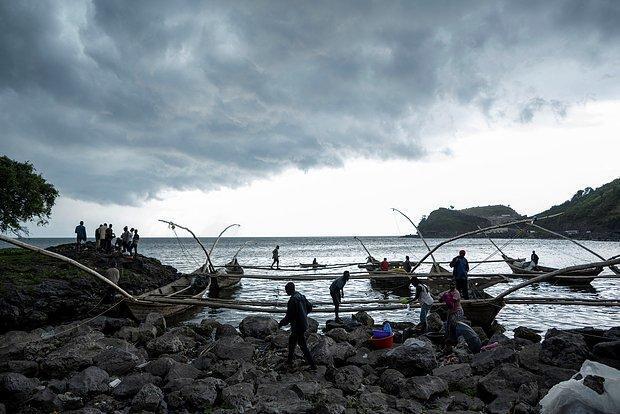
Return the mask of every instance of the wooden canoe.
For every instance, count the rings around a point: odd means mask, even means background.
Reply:
[[[553,279],[549,280],[550,283],[576,285],[589,284],[593,281],[595,276],[599,275],[603,271],[603,267],[594,267],[583,270],[568,272],[565,274],[555,276]],[[524,264],[527,263],[524,259],[515,259],[505,255],[502,255],[502,257],[513,273],[521,275],[519,277],[530,278],[528,275],[532,278],[540,275],[558,270],[559,269],[537,265],[529,270]]]
[[[207,296],[209,290],[211,279],[208,275],[194,272],[192,275],[186,275],[168,284],[145,293],[137,297],[138,302],[127,302],[127,305],[133,317],[140,321],[144,320],[149,313],[156,312],[162,314],[169,323],[184,315],[188,314],[201,308],[193,305],[184,305],[180,304],[176,305],[147,302],[142,300],[148,300],[150,296],[160,298],[162,297],[173,298],[178,295],[185,297],[189,295],[195,299],[201,299]]]
[[[211,290],[214,291],[233,288],[239,284],[241,280],[241,277],[244,273],[244,269],[238,262],[232,261],[225,265],[224,271],[226,276],[219,275],[211,278]]]
[[[482,295],[482,297],[478,299],[462,300],[461,305],[463,309],[465,317],[470,322],[472,326],[477,326],[482,328],[488,333],[497,315],[505,305],[504,299],[496,299],[484,292],[478,293]],[[447,309],[442,303],[436,302],[431,309],[440,315],[445,322],[447,315]]]
[[[328,265],[323,264],[305,263],[301,263],[299,264],[300,268],[324,268]]]

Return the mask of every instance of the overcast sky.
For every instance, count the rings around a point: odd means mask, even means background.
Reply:
[[[138,226],[145,237],[170,235],[155,219],[168,218],[190,225],[202,235],[211,235],[232,222],[243,224],[236,236],[390,234],[413,232],[406,223],[390,214],[389,207],[400,207],[416,220],[439,206],[463,207],[500,203],[509,204],[523,214],[534,214],[568,198],[579,188],[601,185],[620,176],[620,1],[544,1],[296,2],[108,1],[0,1],[0,152],[20,161],[29,160],[61,193],[48,228],[30,227],[32,236],[71,236],[77,220],[84,219],[89,229],[103,221]]]

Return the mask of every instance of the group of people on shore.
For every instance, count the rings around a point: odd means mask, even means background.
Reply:
[[[101,250],[110,253],[114,251],[119,251],[122,253],[128,253],[136,257],[140,237],[137,229],[131,228],[130,230],[127,225],[123,229],[123,233],[117,238],[113,228],[113,224],[104,223],[96,227],[94,231],[95,246],[96,250]],[[79,224],[75,229],[76,239],[76,250],[79,252],[87,240],[86,229],[82,220]]]

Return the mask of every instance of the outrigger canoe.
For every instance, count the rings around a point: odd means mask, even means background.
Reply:
[[[502,257],[513,273],[525,278],[532,278],[547,273],[556,271],[559,269],[538,265],[534,265],[524,259],[515,259],[502,254]],[[547,281],[551,283],[575,285],[584,284],[589,284],[593,281],[595,276],[599,275],[603,271],[603,267],[593,267],[582,270],[570,271],[565,274],[555,276],[554,278]]]

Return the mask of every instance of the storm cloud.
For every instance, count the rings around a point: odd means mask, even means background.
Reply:
[[[471,1],[431,2],[295,2],[113,1],[84,2],[0,1],[0,152],[18,160],[29,160],[67,196],[84,200],[136,204],[166,188],[207,190],[239,186],[293,167],[305,170],[323,166],[339,166],[350,157],[417,160],[432,152],[450,153],[449,139],[475,115],[482,115],[490,123],[529,123],[544,111],[561,119],[571,106],[593,99],[617,99],[620,92],[620,1],[475,2]]]

